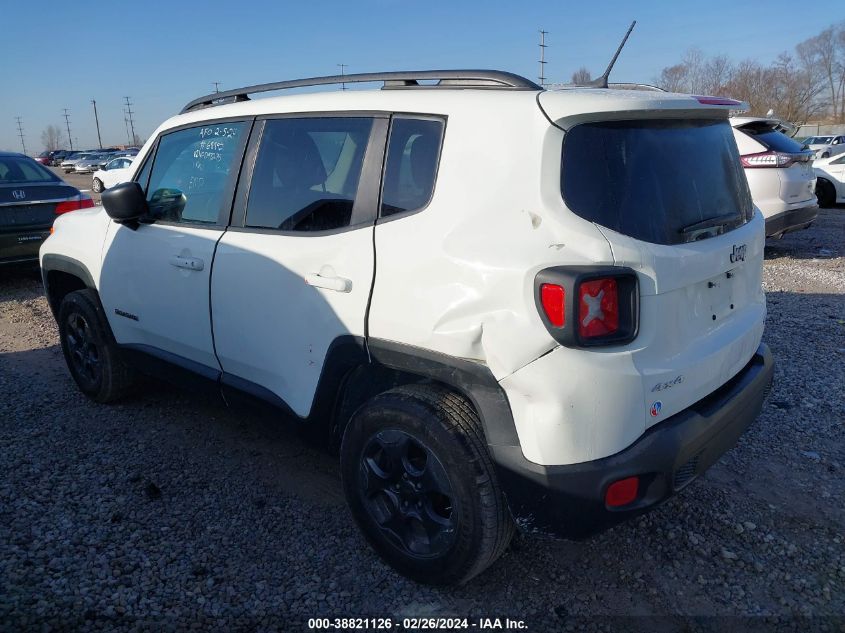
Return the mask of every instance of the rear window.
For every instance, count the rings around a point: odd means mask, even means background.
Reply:
[[[738,129],[763,145],[769,150],[787,153],[798,153],[802,152],[803,148],[802,144],[787,136],[770,125],[763,122],[751,123],[739,127]]]
[[[10,156],[0,156],[0,183],[10,183],[47,182],[59,180],[54,174],[30,158]]]
[[[659,244],[678,244],[735,228],[749,219],[753,206],[731,128],[726,121],[698,120],[639,120],[588,123],[576,126],[567,132],[563,144],[561,170],[561,191],[567,206],[580,217],[636,239]],[[702,231],[708,224],[716,224],[715,228]]]

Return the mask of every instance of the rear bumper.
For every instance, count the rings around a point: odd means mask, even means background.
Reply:
[[[41,227],[24,228],[14,231],[0,231],[0,265],[38,262],[40,246],[50,233],[50,227],[39,226]]]
[[[814,203],[810,205],[799,208],[784,211],[765,218],[765,232],[767,237],[779,235],[792,231],[805,228],[816,219],[818,212],[818,205]]]
[[[759,414],[772,382],[774,361],[768,346],[761,344],[751,361],[733,378],[713,393],[685,410],[650,428],[633,445],[614,455],[590,462],[559,466],[542,466],[526,460],[518,446],[489,446],[498,469],[498,476],[513,515],[520,529],[570,538],[584,538],[651,509],[687,485],[719,459],[738,439]],[[639,496],[631,503],[620,509],[608,509],[604,502],[605,491],[612,482],[632,476],[640,476]]]

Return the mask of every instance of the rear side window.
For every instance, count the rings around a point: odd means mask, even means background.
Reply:
[[[372,119],[348,117],[324,118],[274,119],[266,122],[252,177],[246,212],[246,226],[291,231],[318,231],[339,229],[350,225],[366,150],[372,126]]]
[[[392,123],[389,141],[382,196],[381,216],[385,217],[398,213],[418,210],[426,206],[432,196],[439,159],[444,124],[442,120],[403,118],[396,117]]]
[[[750,123],[737,128],[763,145],[769,150],[787,153],[798,153],[802,152],[803,148],[801,144],[777,130],[772,126],[763,122],[758,123]]]
[[[239,162],[240,155],[236,150],[240,147],[245,131],[245,124],[241,122],[206,125],[173,132],[161,137],[152,167],[147,194],[148,204],[152,218],[175,222],[207,224],[217,224],[230,175]],[[139,178],[142,183],[143,171]]]
[[[633,121],[587,123],[576,126],[567,132],[563,144],[561,170],[561,191],[567,206],[580,217],[636,239],[659,244],[677,244],[700,238],[702,234],[691,230],[696,224],[721,218],[722,231],[743,224],[751,215],[752,203],[731,128],[726,121],[682,120],[641,120]]]

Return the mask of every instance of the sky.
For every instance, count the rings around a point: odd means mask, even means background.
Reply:
[[[664,67],[678,63],[686,50],[695,46],[707,54],[725,54],[735,60],[752,58],[766,64],[805,39],[845,19],[845,1],[815,0],[810,11],[797,10],[794,0],[689,2],[684,0],[638,1],[549,2],[482,0],[324,0],[305,2],[242,0],[97,1],[70,3],[48,0],[44,2],[3,2],[0,50],[0,150],[22,150],[15,117],[21,116],[27,152],[33,154],[42,150],[41,133],[50,123],[65,128],[64,107],[68,110],[74,147],[97,147],[97,136],[91,99],[96,99],[103,146],[128,142],[124,119],[125,95],[131,98],[136,133],[143,139],[195,97],[213,92],[218,81],[222,90],[273,81],[338,73],[343,62],[347,73],[421,69],[488,68],[508,70],[538,81],[539,29],[546,29],[546,77],[549,82],[567,82],[576,69],[584,65],[596,76],[602,73],[632,19],[638,22],[612,74],[611,81],[653,82]]]

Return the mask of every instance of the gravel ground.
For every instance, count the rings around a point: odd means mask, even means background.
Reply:
[[[765,337],[778,360],[774,389],[759,420],[732,450],[703,477],[653,513],[580,544],[522,536],[495,566],[462,588],[440,589],[415,585],[386,568],[363,542],[344,505],[335,458],[305,443],[269,415],[231,410],[153,382],[143,395],[114,406],[96,406],[78,393],[64,366],[53,321],[35,274],[18,271],[0,272],[0,629],[162,630],[196,628],[222,630],[305,630],[312,616],[444,616],[520,618],[531,631],[582,629],[651,631],[810,630],[845,631],[845,442],[845,208],[823,211],[814,228],[768,243],[764,279],[770,305]]]

